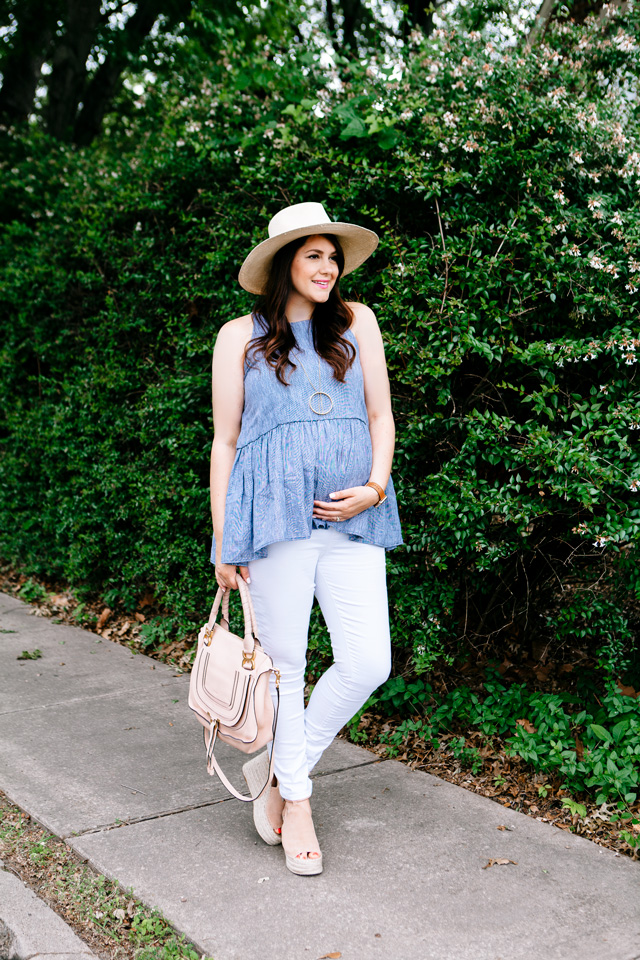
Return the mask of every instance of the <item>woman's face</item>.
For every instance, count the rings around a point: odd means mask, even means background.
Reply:
[[[333,243],[323,236],[319,235],[308,238],[305,242],[296,252],[292,261],[290,274],[293,290],[305,299],[313,303],[321,303],[326,301],[338,278],[339,269],[336,257],[337,253]]]

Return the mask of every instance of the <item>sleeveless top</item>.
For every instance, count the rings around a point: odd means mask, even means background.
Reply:
[[[267,556],[267,546],[276,542],[310,538],[312,528],[334,527],[351,539],[391,549],[403,543],[392,479],[386,486],[387,502],[341,522],[313,519],[313,499],[330,502],[329,493],[366,484],[370,475],[372,452],[361,365],[356,337],[350,329],[343,334],[354,346],[357,354],[342,383],[335,379],[332,367],[314,350],[311,320],[292,323],[297,346],[289,354],[297,369],[285,371],[289,386],[282,385],[262,354],[250,354],[245,364],[242,424],[227,492],[221,558],[224,563],[242,565]],[[314,390],[326,391],[333,399],[333,408],[325,415],[315,413],[308,404]],[[312,404],[319,410],[330,404],[325,396],[315,396]],[[258,318],[253,318],[253,338],[264,333]],[[215,563],[216,543],[214,537],[210,562]]]

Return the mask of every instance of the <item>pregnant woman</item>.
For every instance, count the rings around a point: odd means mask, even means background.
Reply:
[[[280,713],[274,749],[274,780],[253,807],[255,826],[266,843],[283,845],[288,869],[297,874],[320,874],[323,861],[312,820],[310,774],[328,745],[390,672],[390,640],[384,552],[402,543],[396,500],[390,475],[395,434],[382,338],[373,312],[361,303],[346,303],[339,294],[338,279],[361,265],[378,245],[376,233],[352,224],[331,222],[320,203],[300,203],[281,210],[269,223],[269,237],[250,252],[240,269],[239,282],[249,292],[261,296],[253,313],[227,322],[218,333],[213,360],[213,402],[214,434],[211,465],[211,494],[214,535],[212,554],[217,582],[223,590],[237,588],[237,569],[250,586],[262,645],[280,672]],[[309,620],[315,594],[330,633],[334,662],[316,684],[305,710],[304,687]],[[246,763],[242,770],[254,796],[268,777],[269,760],[266,752]]]

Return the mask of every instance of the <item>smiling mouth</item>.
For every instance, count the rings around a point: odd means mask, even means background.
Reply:
[[[311,281],[317,285],[319,285],[325,287],[329,285],[329,281]]]

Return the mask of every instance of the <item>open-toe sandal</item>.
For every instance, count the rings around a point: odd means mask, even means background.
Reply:
[[[273,782],[265,789],[260,797],[252,803],[253,817],[256,830],[262,839],[269,845],[276,845],[282,842],[280,829],[274,828],[267,814],[268,801],[272,790],[277,789]],[[242,770],[246,782],[252,795],[257,795],[264,785],[269,771],[269,752],[264,750],[261,754],[244,764]]]
[[[293,873],[299,875],[315,875],[323,872],[322,858],[312,819],[310,804],[308,800],[298,801],[285,801],[283,813],[282,842],[285,855],[287,868]]]

